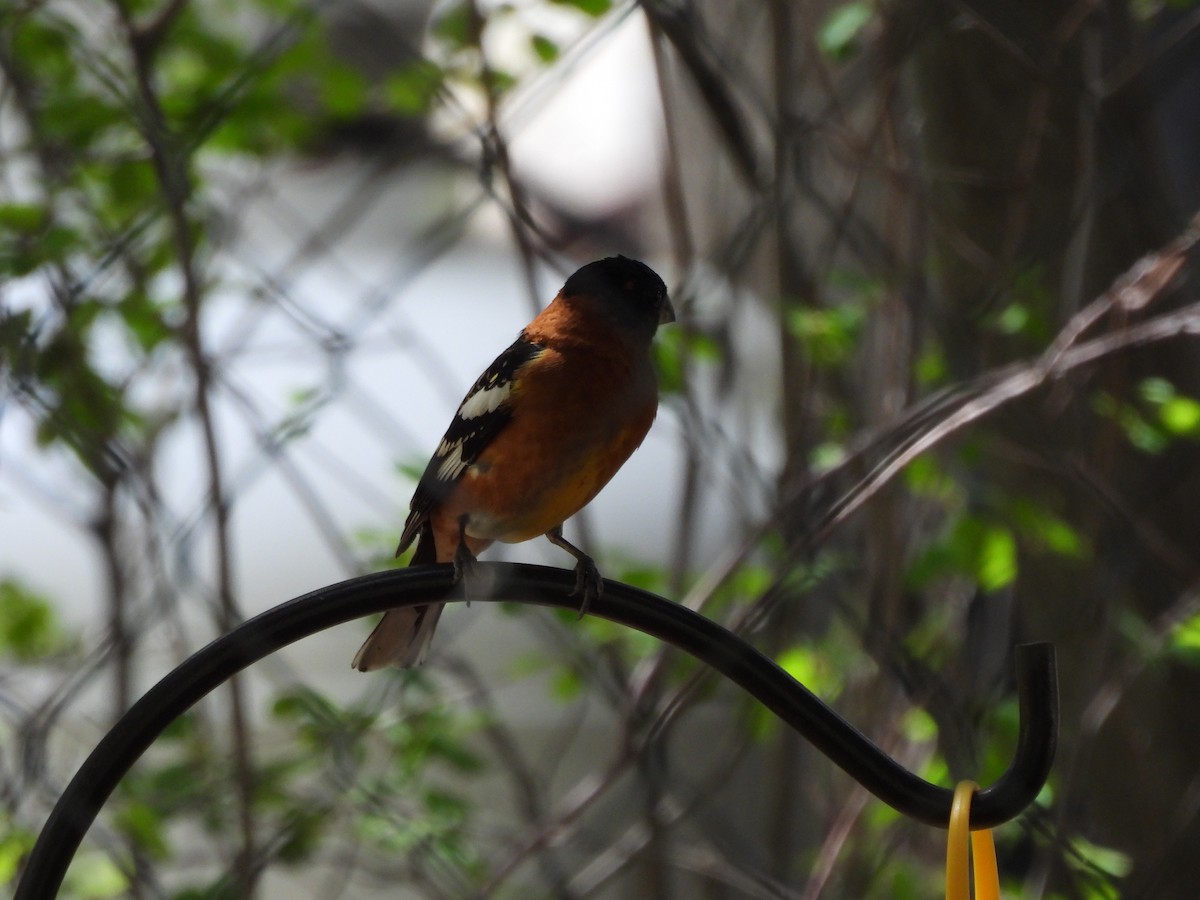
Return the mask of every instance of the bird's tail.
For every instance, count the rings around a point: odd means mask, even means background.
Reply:
[[[398,608],[387,611],[354,657],[352,667],[360,671],[371,671],[390,665],[400,668],[417,667],[423,662],[444,605],[443,603]],[[438,562],[433,529],[426,521],[421,527],[416,548],[409,565],[424,565]]]

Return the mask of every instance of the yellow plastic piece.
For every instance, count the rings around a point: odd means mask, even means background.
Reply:
[[[972,856],[974,864],[975,900],[1000,900],[998,874],[993,838],[990,828],[971,832],[969,828],[971,798],[979,786],[972,781],[963,781],[956,786],[951,811],[947,844],[946,889],[946,900],[971,900],[971,882],[969,866]]]
[[[972,833],[972,851],[974,866],[976,900],[1000,900],[999,881],[993,836],[990,829],[982,829]]]

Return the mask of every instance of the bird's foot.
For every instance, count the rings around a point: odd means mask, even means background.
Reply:
[[[571,594],[572,597],[581,597],[578,618],[582,619],[587,612],[593,600],[599,597],[603,591],[603,580],[598,568],[590,557],[584,556],[579,559],[575,569],[576,581],[574,589]]]
[[[470,606],[471,594],[471,582],[475,579],[478,567],[478,561],[467,546],[465,540],[460,540],[459,544],[455,551],[453,562],[455,583],[462,583],[466,605]]]
[[[546,532],[546,537],[554,544],[570,553],[578,561],[575,568],[576,580],[575,586],[570,596],[581,596],[579,612],[580,620],[586,614],[593,600],[601,595],[603,588],[603,579],[593,559],[563,537],[561,525]]]

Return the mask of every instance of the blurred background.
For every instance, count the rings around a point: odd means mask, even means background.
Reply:
[[[413,485],[469,384],[581,263],[617,252],[644,259],[667,279],[680,320],[657,339],[663,405],[647,442],[566,533],[595,555],[604,575],[664,594],[738,630],[913,770],[941,784],[997,778],[1017,738],[1011,650],[1025,640],[1056,644],[1064,718],[1055,773],[1036,805],[996,833],[1005,896],[1038,898],[1191,897],[1200,875],[1200,457],[1196,213],[1200,205],[1200,7],[1192,0],[520,0],[0,0],[0,884],[12,885],[49,809],[82,760],[126,708],[184,657],[247,617],[318,587],[390,565]],[[422,670],[361,675],[349,663],[370,622],[334,628],[266,659],[177,722],[127,776],[78,853],[62,896],[101,897],[934,897],[942,890],[945,832],[907,821],[871,797],[746,696],[655,641],[599,620],[517,605],[450,606]],[[569,557],[540,540],[486,555],[568,567]]]

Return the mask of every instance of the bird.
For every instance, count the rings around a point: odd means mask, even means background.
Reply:
[[[659,326],[676,320],[665,282],[645,263],[621,255],[589,262],[569,276],[555,297],[490,365],[468,391],[417,484],[396,553],[399,557],[416,541],[409,566],[453,562],[456,580],[469,577],[477,556],[494,542],[516,543],[543,536],[575,558],[575,595],[581,597],[580,615],[602,590],[602,579],[593,559],[562,536],[563,523],[590,502],[641,444],[658,412],[658,385],[651,344]],[[388,610],[352,660],[358,671],[419,666],[424,660],[444,604],[436,603]]]

